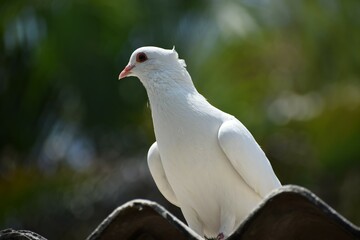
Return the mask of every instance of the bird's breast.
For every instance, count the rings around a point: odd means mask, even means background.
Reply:
[[[233,167],[218,143],[218,131],[222,123],[232,117],[221,112],[212,115],[200,114],[196,113],[170,114],[166,113],[158,114],[154,110],[153,115],[154,128],[158,147],[161,159],[166,176],[174,192],[181,207],[190,208],[195,210],[199,219],[203,222],[204,226],[210,229],[218,229],[220,225],[220,216],[221,212],[228,213],[236,216],[236,221],[240,221],[245,214],[257,204],[260,200],[259,196],[255,194],[243,180]],[[241,198],[242,203],[241,207],[234,208]]]
[[[194,191],[197,187],[202,188],[210,181],[207,180],[212,178],[220,171],[231,169],[229,161],[224,161],[225,156],[218,143],[217,133],[222,123],[221,119],[198,116],[176,117],[174,118],[168,117],[157,122],[154,118],[154,125],[156,138],[163,166],[170,184],[175,187],[177,191]]]

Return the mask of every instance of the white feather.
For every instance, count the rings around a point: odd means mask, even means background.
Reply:
[[[176,196],[168,182],[166,175],[163,168],[159,152],[157,146],[157,142],[153,143],[148,152],[148,157],[147,155],[149,169],[157,186],[162,194],[168,201],[177,206],[179,206],[177,202]]]
[[[212,237],[222,233],[227,237],[237,228],[244,219],[271,190],[281,186],[267,158],[250,133],[241,123],[232,116],[219,110],[207,102],[203,96],[199,94],[194,86],[190,76],[179,59],[175,50],[168,50],[152,47],[143,47],[135,51],[130,59],[129,65],[135,66],[131,74],[138,77],[145,86],[150,102],[154,127],[156,142],[149,150],[148,159],[150,170],[161,193],[171,202],[180,207],[190,227],[201,235]],[[140,51],[148,54],[148,60],[142,63],[136,63],[134,57]]]
[[[220,128],[218,135],[220,145],[233,166],[251,188],[255,190],[262,198],[266,197],[272,190],[281,186],[280,182],[274,173],[270,163],[264,153],[251,134],[239,120],[235,119],[223,123]]]

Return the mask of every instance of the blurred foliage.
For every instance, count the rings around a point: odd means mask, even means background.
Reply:
[[[11,227],[31,229],[50,239],[82,239],[89,234],[99,222],[117,206],[134,198],[146,198],[157,201],[181,217],[180,211],[168,203],[160,194],[150,176],[146,163],[146,150],[154,140],[150,113],[145,91],[137,79],[116,80],[133,50],[140,46],[151,45],[170,48],[175,45],[181,57],[185,59],[198,90],[213,104],[239,118],[250,130],[268,155],[278,176],[284,184],[295,184],[307,187],[356,224],[360,224],[360,4],[358,0],[303,1],[267,1],[263,0],[221,1],[106,0],[78,1],[13,1],[2,1],[0,8],[0,229]]]

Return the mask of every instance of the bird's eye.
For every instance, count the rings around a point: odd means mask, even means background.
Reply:
[[[142,52],[141,52],[139,53],[138,53],[136,57],[136,61],[140,63],[146,61],[148,59],[146,54]]]

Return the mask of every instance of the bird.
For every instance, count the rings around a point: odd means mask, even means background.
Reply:
[[[145,46],[137,49],[132,53],[129,62],[119,75],[119,79],[131,76],[137,77],[145,87],[149,101],[156,141],[150,147],[147,156],[148,167],[156,185],[163,196],[171,203],[179,207],[189,227],[198,234],[208,239],[225,239],[232,234],[251,211],[273,190],[279,188],[281,184],[264,152],[246,127],[235,117],[218,109],[209,103],[196,89],[190,75],[187,70],[185,61],[180,59],[175,47],[168,49],[151,46]]]

